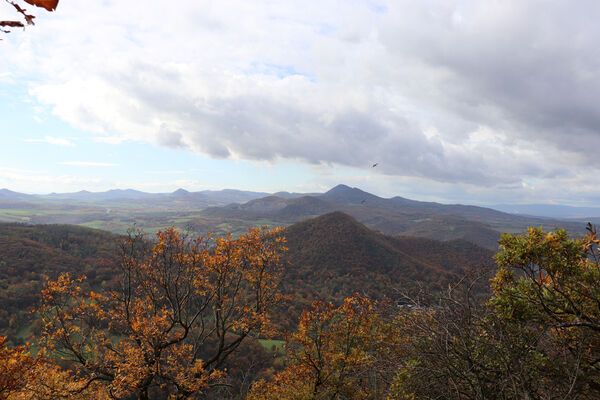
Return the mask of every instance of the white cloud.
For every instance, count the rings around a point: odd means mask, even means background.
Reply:
[[[49,136],[46,136],[42,139],[25,139],[26,142],[37,143],[46,143],[54,145],[66,147],[70,147],[75,146],[73,142],[69,141],[68,139],[62,138],[53,137]],[[37,123],[41,122],[36,119]]]
[[[76,176],[65,174],[51,174],[43,170],[34,170],[4,167],[0,167],[0,187],[10,188],[12,190],[28,193],[49,193],[55,191],[57,186],[65,189],[65,191],[76,191],[81,190],[82,186],[89,190],[107,187],[110,183],[100,178],[95,178]],[[34,192],[30,188],[35,188]]]
[[[320,1],[317,6],[295,3],[204,2],[181,0],[175,8],[153,0],[140,7],[133,2],[64,3],[55,14],[41,17],[36,27],[7,45],[7,56],[0,66],[14,76],[41,75],[30,91],[37,100],[51,106],[55,115],[95,134],[94,140],[117,144],[124,140],[144,141],[167,147],[187,149],[213,157],[271,161],[286,160],[358,168],[379,162],[377,172],[393,179],[448,191],[448,182],[474,195],[502,192],[506,187],[524,197],[528,192],[514,190],[532,179],[541,179],[535,195],[558,195],[557,186],[567,195],[598,196],[598,188],[582,193],[578,183],[594,180],[600,170],[594,150],[600,145],[599,58],[596,41],[600,28],[595,20],[600,4],[585,0],[574,7],[569,2],[523,1],[484,2],[448,0],[354,2]]]

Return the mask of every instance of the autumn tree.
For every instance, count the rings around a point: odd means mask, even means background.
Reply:
[[[545,354],[547,344],[544,333],[532,326],[525,326],[516,321],[501,318],[492,305],[486,303],[487,296],[483,296],[476,290],[481,280],[486,281],[490,275],[483,273],[465,278],[442,293],[424,301],[416,297],[406,306],[400,308],[396,322],[400,327],[404,339],[396,367],[397,373],[390,392],[389,399],[424,399],[487,400],[549,399],[548,394],[564,394],[562,381],[554,379],[561,370],[562,364],[552,364]]]
[[[383,379],[377,366],[384,357],[380,357],[392,348],[396,336],[389,325],[385,324],[376,304],[366,298],[356,295],[346,299],[342,305],[336,308],[333,304],[319,301],[315,302],[310,310],[305,311],[300,320],[297,332],[287,338],[285,348],[288,355],[288,365],[285,370],[275,375],[271,381],[260,380],[253,387],[248,398],[252,400],[267,399],[297,400],[312,399],[359,399],[376,398],[384,393],[388,385],[381,383]]]
[[[0,21],[0,29],[5,33],[9,32],[8,28],[23,27],[26,25],[33,25],[35,16],[27,11],[23,3],[16,0],[5,0],[22,18],[22,20],[6,20]],[[24,2],[34,6],[44,8],[48,11],[54,11],[58,5],[59,0],[23,0]]]
[[[574,398],[600,398],[600,259],[598,253],[599,240],[595,228],[588,223],[588,234],[582,239],[571,240],[563,229],[547,233],[537,228],[530,229],[527,235],[504,235],[501,240],[501,250],[496,257],[499,269],[493,283],[494,296],[491,301],[502,318],[518,322],[522,325],[533,326],[538,331],[545,332],[552,348],[547,351],[548,357],[553,360],[563,359],[566,364],[564,382],[568,394]]]
[[[49,282],[43,292],[43,345],[47,352],[56,356],[58,362],[73,371],[79,386],[70,391],[82,393],[89,388],[100,389],[112,398],[162,398],[167,395],[177,399],[190,398],[221,384],[224,362],[247,337],[270,333],[269,313],[280,297],[278,287],[281,270],[279,259],[284,248],[284,239],[279,229],[256,228],[237,239],[212,237],[193,239],[184,237],[173,228],[157,234],[156,242],[152,245],[140,234],[133,234],[122,244],[120,289],[105,293],[82,290],[84,278],[74,279],[67,274],[61,275],[57,281]]]
[[[598,372],[600,336],[600,268],[597,250],[598,241],[595,231],[589,226],[589,233],[584,239],[572,240],[562,229],[550,234],[532,227],[526,235],[503,235],[500,250],[496,257],[498,269],[492,283],[492,297],[479,298],[469,289],[475,286],[470,282],[464,291],[455,286],[435,301],[413,305],[409,312],[402,313],[398,321],[408,342],[398,361],[398,371],[391,398],[400,399],[543,399],[595,399],[600,397]]]

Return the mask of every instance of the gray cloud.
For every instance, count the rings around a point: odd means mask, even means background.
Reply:
[[[511,136],[580,153],[589,148],[590,144],[600,144],[600,104],[594,100],[600,93],[600,55],[594,50],[600,29],[594,18],[600,10],[600,4],[593,1],[578,2],[576,8],[573,3],[540,1],[526,2],[511,1],[494,3],[425,1],[420,3],[402,2],[388,17],[382,35],[382,41],[391,53],[401,56],[409,56],[430,67],[444,70],[445,76],[437,82],[439,88],[427,100],[446,110],[451,110],[458,116],[474,122],[509,131]],[[582,154],[582,159],[590,159],[591,154]]]

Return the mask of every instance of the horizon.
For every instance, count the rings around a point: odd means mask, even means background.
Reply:
[[[489,5],[471,1],[357,1],[341,7],[334,1],[319,2],[319,6],[236,2],[212,4],[184,0],[174,9],[154,0],[142,7],[123,3],[81,4],[62,1],[55,12],[36,12],[36,25],[2,35],[0,69],[0,115],[3,145],[0,149],[0,186],[22,193],[100,192],[118,188],[165,194],[182,187],[189,191],[234,189],[272,193],[279,191],[306,193],[325,191],[340,182],[383,197],[397,196],[449,204],[549,204],[588,207],[600,205],[600,189],[596,183],[600,168],[593,150],[600,147],[597,95],[600,91],[599,60],[594,39],[600,32],[593,15],[600,5],[587,0],[575,8],[567,4],[541,4],[512,1]],[[9,13],[10,5],[1,4],[0,11]]]
[[[13,193],[34,196],[46,197],[56,195],[69,195],[85,193],[94,194],[100,194],[110,192],[121,192],[132,191],[152,195],[168,195],[183,191],[191,194],[195,193],[210,192],[235,191],[261,193],[270,196],[280,193],[284,193],[304,195],[323,194],[339,187],[345,187],[349,189],[357,189],[366,193],[372,195],[385,199],[391,199],[397,197],[405,198],[405,199],[424,202],[425,200],[415,198],[411,198],[398,194],[390,196],[384,196],[364,190],[359,187],[355,187],[342,183],[338,184],[319,192],[292,192],[281,190],[271,192],[256,190],[246,190],[230,187],[226,187],[219,189],[208,189],[195,191],[180,187],[172,191],[164,192],[156,192],[139,190],[131,188],[114,188],[102,191],[89,191],[84,189],[71,192],[32,193],[15,191],[5,187],[0,187],[0,192],[7,190]],[[479,203],[455,203],[439,201],[438,203],[448,205],[469,205],[487,208],[518,206],[542,206],[589,209],[600,210],[600,206],[588,206],[568,204],[550,203],[495,203],[489,204]],[[506,209],[496,209],[503,212],[517,214],[526,214],[522,211],[509,211]],[[594,215],[581,215],[581,217],[597,217]]]

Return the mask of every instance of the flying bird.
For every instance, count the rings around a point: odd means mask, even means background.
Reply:
[[[373,169],[375,167],[378,166],[379,163],[374,163],[372,166]]]

